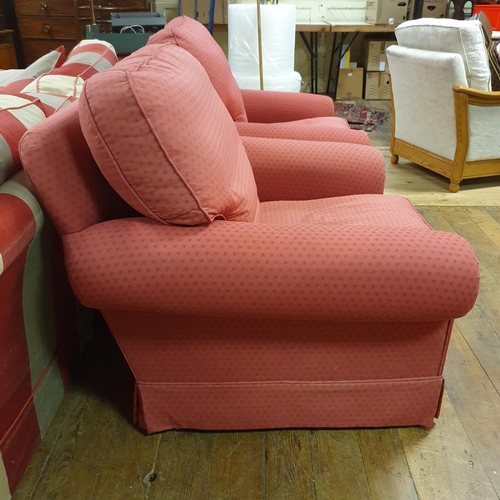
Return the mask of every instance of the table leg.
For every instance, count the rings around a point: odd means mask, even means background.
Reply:
[[[334,34],[334,35],[331,54],[327,84],[326,93],[329,94],[330,92],[331,75],[333,66],[334,56],[337,50],[337,33]]]
[[[210,33],[213,35],[214,22],[215,6],[215,0],[210,0],[209,15],[209,26],[208,28]]]
[[[316,39],[316,46],[314,46],[313,33],[311,33],[310,38],[310,42],[308,41],[306,36],[305,36],[304,32],[299,32],[302,39],[311,57],[311,93],[317,93],[317,36]]]
[[[333,95],[333,100],[335,101],[337,97],[338,82],[339,78],[341,60],[345,55],[350,48],[357,37],[357,35],[360,33],[356,32],[353,35],[353,36],[349,42],[348,42],[345,50],[343,50],[344,40],[348,38],[348,33],[341,33],[341,39],[338,46],[339,56],[337,61],[336,70],[335,81]],[[329,80],[331,77],[331,72],[329,75]]]
[[[318,33],[314,31],[314,47],[313,49],[316,55],[315,60],[315,91],[314,93],[318,94],[318,80],[319,82],[318,73],[318,68],[319,64],[318,59]]]

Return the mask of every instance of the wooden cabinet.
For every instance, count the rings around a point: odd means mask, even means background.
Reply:
[[[21,38],[25,64],[29,65],[41,56],[61,45],[70,50],[82,37],[80,33],[78,23],[76,18],[77,8],[76,0],[15,0],[15,7],[19,31]]]
[[[13,30],[6,30],[0,30],[0,69],[14,69],[18,67],[14,45],[12,36]]]
[[[150,11],[151,0],[14,0],[17,20],[26,66],[43,55],[63,44],[67,54],[75,44],[85,37],[85,26],[94,23],[98,25],[101,32],[110,32],[111,12],[119,12]]]

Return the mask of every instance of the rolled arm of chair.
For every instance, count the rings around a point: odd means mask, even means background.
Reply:
[[[241,137],[252,166],[257,185],[260,201],[287,200],[306,200],[358,194],[383,194],[385,178],[385,167],[384,158],[378,149],[368,146],[339,143],[301,141],[281,139],[268,139],[249,137]]]
[[[343,119],[333,117],[323,118],[311,120],[308,119],[299,121],[280,123],[235,122],[238,131],[241,136],[286,139],[290,139],[320,142],[341,142],[365,145],[370,145],[370,141],[366,132],[359,130],[350,129],[345,121],[345,126],[337,126],[329,121],[334,120],[344,121]]]
[[[245,90],[241,90],[247,117],[249,122],[266,123],[271,123],[293,121],[309,118],[334,115],[334,105],[331,97],[311,94],[288,92]]]
[[[465,240],[454,234],[434,231],[427,227],[416,228],[301,226],[286,226],[251,223],[218,221],[208,225],[195,227],[165,226],[143,217],[104,222],[77,233],[64,236],[65,260],[73,288],[83,305],[104,310],[145,311],[178,315],[275,319],[377,322],[441,321],[463,316],[473,307],[478,291],[479,277],[477,260],[471,247]]]
[[[26,251],[31,243],[42,227],[44,218],[42,209],[34,194],[34,190],[24,171],[20,171],[0,186],[0,275],[4,273],[15,260]]]

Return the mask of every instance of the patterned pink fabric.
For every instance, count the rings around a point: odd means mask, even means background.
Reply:
[[[254,164],[259,189],[265,191],[270,201],[261,204],[258,223],[239,223],[218,220],[208,225],[192,227],[166,226],[145,217],[124,218],[132,214],[104,180],[90,154],[79,129],[76,103],[29,130],[21,142],[21,157],[39,193],[63,237],[66,263],[74,291],[83,303],[102,310],[136,377],[135,418],[149,432],[175,428],[230,429],[297,426],[314,427],[429,425],[438,416],[443,387],[442,372],[453,320],[469,311],[478,293],[478,264],[471,247],[460,236],[431,230],[405,199],[374,194],[308,200],[323,188],[331,195],[360,190],[380,192],[383,176],[380,155],[360,146],[318,144],[306,147],[298,141],[243,139]],[[289,156],[291,178],[303,185],[305,194],[287,184],[286,174],[274,182],[271,162],[255,146],[260,141],[267,149],[281,173],[286,165],[277,159],[286,147],[298,149]],[[325,147],[332,167],[329,180],[326,161],[306,163],[315,149]],[[376,166],[372,178],[357,164],[373,161]],[[176,107],[178,115],[171,118],[172,134],[184,110]],[[191,127],[192,142],[208,132]],[[134,72],[138,66],[124,64],[116,72]],[[351,166],[342,148],[350,150],[357,160]],[[60,162],[53,162],[53,151],[59,146]],[[283,200],[294,193],[304,201]],[[204,147],[198,161],[211,156]],[[191,81],[178,79],[189,90]],[[355,180],[353,170],[366,180]],[[300,177],[301,167],[309,177]],[[206,120],[199,111],[197,121]],[[233,147],[231,136],[226,147]]]
[[[88,144],[104,176],[123,198],[138,211],[155,220],[169,224],[195,225],[210,222],[217,218],[253,222],[258,215],[259,202],[251,167],[232,119],[216,93],[200,63],[189,53],[174,45],[156,45],[155,53],[133,72],[126,72],[118,68],[95,77],[87,83],[79,103],[81,126]]]
[[[271,201],[261,204],[261,213],[260,222],[264,224],[278,225],[282,226],[287,225],[297,226],[330,225],[334,227],[347,229],[352,228],[407,228],[423,229],[428,227],[426,223],[418,213],[412,209],[410,202],[406,199],[398,196],[366,195],[342,196],[334,198],[314,199],[302,201]]]
[[[156,384],[138,383],[136,392],[139,403],[136,407],[135,419],[149,433],[179,428],[213,430],[295,428],[350,428],[411,426],[418,425],[431,428],[439,410],[443,385],[443,377],[435,377],[419,380],[404,380],[353,382],[274,382],[263,384],[256,383],[190,384]]]
[[[346,121],[342,119],[328,117],[320,117],[281,123],[256,123],[252,122],[244,123],[236,123],[237,129],[241,136],[268,138],[289,139],[308,141],[317,141],[359,144],[369,146],[370,142],[367,134],[363,131],[350,129]]]
[[[252,318],[340,321],[427,321],[443,320],[462,316],[470,310],[477,295],[479,281],[477,263],[473,251],[466,241],[455,235],[433,231],[421,220],[421,228],[415,227],[413,209],[409,203],[398,215],[402,221],[398,225],[379,223],[380,215],[372,213],[373,229],[368,214],[362,224],[343,227],[334,225],[240,224],[218,221],[205,228],[166,227],[144,219],[110,221],[65,238],[66,262],[75,293],[85,306],[110,310],[130,310],[192,315]],[[386,211],[402,208],[389,197],[380,195],[377,209]],[[353,203],[342,208],[346,210],[345,218],[357,215],[358,207]],[[143,241],[155,241],[155,253],[144,252]]]
[[[202,63],[213,85],[235,122],[247,122],[247,117],[240,90],[232,74],[226,58],[222,50],[205,27],[200,23],[186,16],[181,16],[172,20],[161,30],[149,38],[148,44],[155,44],[174,43],[189,52]]]
[[[367,146],[338,143],[319,143],[307,141],[242,137],[242,141],[251,163],[258,188],[259,199],[263,201],[276,200],[302,200],[326,198],[356,194],[382,194],[384,189],[385,175],[385,164],[383,156],[377,149]]]
[[[23,164],[38,193],[43,201],[44,206],[61,235],[80,231],[90,226],[107,220],[138,215],[135,211],[121,199],[106,181],[96,164],[82,134],[78,113],[78,103],[76,102],[65,109],[57,113],[39,127],[35,127],[24,136],[20,145],[20,153]],[[54,161],[54,151],[57,151],[58,161]]]
[[[244,104],[249,122],[262,123],[267,123],[286,122],[318,117],[333,117],[334,113],[334,105],[331,97],[311,94],[284,92],[248,90],[241,90]],[[331,121],[331,123],[339,123],[336,121]]]
[[[170,428],[233,429],[290,427],[351,427],[405,425],[431,425],[440,405],[443,365],[452,322],[420,323],[346,323],[250,320],[241,321],[237,318],[215,318],[116,311],[104,311],[105,316],[137,378],[136,419],[149,433]]]

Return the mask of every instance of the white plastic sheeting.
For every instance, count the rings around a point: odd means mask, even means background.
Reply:
[[[261,22],[264,88],[266,90],[299,92],[301,85],[301,75],[294,71],[296,9],[295,5],[271,5],[261,5]],[[260,89],[257,13],[257,6],[253,4],[229,4],[228,9],[228,59],[233,74],[240,88],[247,89]]]

